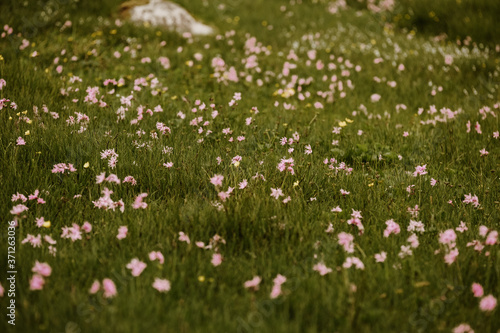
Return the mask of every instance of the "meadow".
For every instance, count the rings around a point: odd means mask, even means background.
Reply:
[[[498,234],[500,227],[500,29],[495,22],[500,15],[500,3],[484,0],[402,1],[209,0],[175,0],[218,33],[200,38],[146,25],[136,26],[119,15],[120,0],[63,0],[33,1],[3,0],[0,5],[0,212],[3,217],[0,238],[0,332],[381,332],[500,332],[500,252]],[[15,302],[15,326],[8,315],[13,298]],[[16,287],[12,295],[8,278],[14,273]]]

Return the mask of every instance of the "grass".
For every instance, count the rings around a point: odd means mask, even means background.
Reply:
[[[5,218],[2,228],[0,283],[6,290],[0,301],[3,310],[7,307],[7,221],[12,220],[12,196],[18,192],[27,196],[39,188],[45,205],[28,200],[16,231],[16,326],[1,320],[1,332],[212,332],[450,332],[461,323],[467,323],[477,332],[496,332],[500,327],[498,309],[482,311],[470,288],[473,283],[481,283],[485,294],[499,298],[500,256],[498,241],[479,252],[466,243],[486,240],[478,234],[480,225],[498,231],[500,218],[499,141],[492,136],[499,131],[499,58],[492,21],[478,19],[468,0],[457,6],[457,15],[441,26],[413,17],[406,23],[385,24],[408,11],[423,16],[426,2],[399,1],[391,12],[373,13],[357,2],[331,15],[326,1],[178,1],[196,16],[217,28],[220,37],[188,38],[160,29],[116,23],[118,1],[82,1],[10,2],[0,4],[0,21],[14,28],[13,34],[0,39],[0,77],[6,81],[0,96],[18,104],[16,111],[7,104],[0,112],[0,185],[0,212]],[[462,220],[469,227],[464,233],[456,231],[459,254],[451,265],[443,261],[448,248],[439,242],[440,232],[457,228]],[[212,64],[212,58],[223,57],[227,67],[245,74],[236,82],[217,82]],[[424,222],[425,232],[418,235],[420,245],[404,258],[398,256],[412,233],[406,230],[411,219]],[[35,261],[48,263],[53,269],[42,290],[29,290]],[[109,278],[116,284],[117,296],[110,298],[88,293],[93,281]],[[124,213],[94,207],[105,186],[114,192],[110,199],[125,203]],[[63,228],[88,221],[93,229],[74,242],[60,237]],[[40,248],[21,242],[29,235],[50,235],[57,241],[55,257],[44,240]],[[95,183],[97,174],[132,175],[138,184]],[[84,101],[87,87],[98,87],[106,108]],[[332,157],[354,169],[351,174],[336,172],[322,162]],[[354,253],[348,253],[337,242],[341,231],[354,235]],[[90,117],[85,131],[78,133],[81,123],[68,126],[66,120],[77,112]],[[455,7],[452,1],[434,2],[430,8],[441,18]],[[227,242],[207,251],[196,247],[195,240],[208,243],[217,234]],[[287,276],[280,297],[269,296],[277,273]],[[125,267],[135,257],[148,266],[137,278]],[[115,114],[122,105],[119,96],[129,96],[133,90],[133,99],[122,121]],[[119,156],[116,168],[110,168],[100,152],[113,148]],[[353,210],[361,211],[364,233],[347,223]],[[295,175],[276,169],[282,157],[293,158]],[[169,279],[171,290],[163,294],[151,287],[155,278]],[[147,114],[133,126],[140,104],[152,110],[159,104],[164,111]],[[393,218],[402,232],[384,238],[385,222]],[[71,163],[78,171],[64,174],[50,172],[57,163]],[[457,112],[452,119],[430,123],[443,107]],[[343,267],[347,257],[355,256],[364,263],[364,270]],[[246,290],[242,284],[256,276],[263,278],[258,291]],[[131,208],[139,193],[147,193],[145,210]],[[494,3],[477,2],[482,15],[494,14]],[[161,251],[165,257],[164,265],[148,259],[150,251]],[[312,268],[321,261],[333,271],[323,277]],[[246,67],[241,61],[255,53],[259,69]],[[282,147],[280,139],[298,133],[300,141]],[[216,174],[224,175],[223,186],[217,189],[209,180]],[[255,37],[260,51],[244,49],[248,38]],[[479,208],[463,202],[469,193],[478,196]],[[236,188],[223,203],[217,194],[230,186]],[[106,87],[103,80],[124,78],[124,85]],[[279,91],[292,82],[294,94],[286,99]],[[222,255],[223,263],[216,267],[210,262],[215,251]],[[278,201],[271,197],[271,188],[281,188],[284,194]],[[127,238],[116,239],[119,226],[128,226]],[[134,79],[148,78],[140,91],[134,91]],[[428,173],[414,178],[415,167],[426,165]],[[194,117],[202,117],[209,125],[189,126]],[[35,218],[50,220],[50,227],[37,228]],[[296,64],[288,76],[282,75],[285,62]],[[172,131],[162,136],[156,125],[160,121]],[[374,254],[387,252],[386,262],[376,263]],[[208,107],[193,114],[197,99]],[[472,18],[469,25],[457,24],[465,14]],[[181,231],[189,236],[191,244],[178,240]],[[433,37],[445,32],[451,39],[436,41]],[[241,92],[241,100],[230,107],[235,92]],[[416,205],[420,208],[418,218],[407,212]],[[316,50],[316,58],[308,63],[307,51]],[[19,50],[23,37],[31,42],[25,50]],[[156,60],[168,56],[169,70]],[[484,120],[479,110],[486,106],[491,110]],[[236,155],[243,157],[238,167],[230,163]],[[455,43],[471,35],[469,46]],[[61,30],[65,20],[71,20],[73,26]],[[213,120],[211,102],[220,114]],[[299,60],[286,59],[293,49]],[[379,102],[371,102],[373,93],[382,96]],[[447,54],[453,58],[452,65],[444,63]],[[477,121],[481,126],[482,135],[473,128]],[[247,189],[237,188],[247,178]],[[180,110],[187,116],[183,121],[177,115]],[[340,134],[331,133],[335,127],[342,127]],[[259,172],[266,180],[251,178]],[[27,144],[15,145],[20,136]],[[313,154],[303,154],[309,144]],[[427,113],[434,104],[438,113]],[[317,70],[318,59],[326,66]],[[70,82],[77,75],[83,82]],[[333,233],[324,232],[332,223]],[[341,213],[330,211],[340,205]],[[480,157],[482,148],[490,153]],[[431,177],[439,182],[431,187]]]

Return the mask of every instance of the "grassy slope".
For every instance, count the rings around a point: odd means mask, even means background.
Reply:
[[[62,6],[29,40],[36,45],[21,52],[2,40],[0,74],[8,83],[0,94],[14,101],[34,119],[31,125],[15,122],[15,110],[0,110],[1,130],[0,213],[8,217],[13,193],[31,194],[36,188],[50,191],[46,206],[31,206],[18,231],[18,323],[15,331],[133,332],[154,331],[228,331],[327,332],[446,331],[465,321],[478,331],[493,331],[500,326],[498,311],[488,315],[480,311],[469,287],[475,281],[498,298],[500,267],[498,245],[491,247],[489,258],[464,245],[477,237],[479,224],[499,229],[498,141],[490,136],[499,129],[497,118],[480,119],[478,108],[498,102],[498,53],[477,49],[481,53],[463,57],[452,44],[429,42],[424,35],[408,40],[405,35],[384,29],[370,13],[347,10],[336,16],[325,13],[325,4],[292,5],[275,1],[241,1],[228,3],[222,11],[215,2],[207,6],[201,1],[180,1],[197,16],[217,26],[221,33],[234,29],[237,36],[215,40],[211,36],[190,43],[175,34],[127,25],[118,28],[108,19],[118,1],[107,1],[105,8],[83,1]],[[271,76],[264,86],[248,82],[224,85],[211,78],[210,60],[218,54],[240,71],[246,32],[273,51],[270,56],[258,55],[261,70],[280,73],[288,51],[296,40],[301,61],[292,73],[315,81],[307,88],[314,96],[303,102],[294,97],[287,100],[272,95],[282,81]],[[318,57],[328,64],[330,53],[362,67],[362,72],[350,71],[355,88],[331,104],[314,95],[329,86],[321,80],[324,73],[304,64],[310,44],[301,40],[302,35],[319,32]],[[119,98],[105,97],[110,107],[103,109],[82,102],[86,86],[101,86],[104,79],[126,77],[128,83],[117,92],[128,96],[134,79],[154,73],[169,92],[153,98],[147,88],[137,94],[125,122],[117,123],[114,112],[120,105]],[[99,198],[103,185],[95,185],[95,175],[110,170],[98,152],[114,147],[120,156],[116,173],[121,178],[133,174],[139,185],[108,185],[126,204],[125,214],[94,209],[91,201]],[[137,105],[162,105],[165,112],[146,117],[139,126],[148,134],[159,120],[171,126],[172,134],[155,141],[151,150],[133,148],[131,142],[137,127],[128,124]],[[195,99],[218,104],[220,115],[210,126],[214,134],[199,145],[196,131],[174,115],[181,109],[192,119],[191,110]],[[458,235],[458,261],[448,267],[443,261],[443,253],[434,256],[440,231],[458,226],[460,221],[466,221],[470,231]],[[412,256],[402,260],[396,256],[410,234],[406,230],[410,217],[405,210],[418,204],[426,230]],[[220,267],[210,265],[211,253],[177,241],[179,231],[204,242],[217,233],[228,241],[220,250],[225,259]],[[235,192],[219,213],[210,203],[218,197],[208,178],[217,173],[225,175],[224,189],[246,178],[250,183],[248,190]],[[343,231],[355,234],[356,253],[366,265],[365,271],[340,269],[347,255],[337,244],[337,233]],[[284,176],[275,166],[287,153],[278,140],[297,131],[302,135],[294,150],[297,176]],[[453,121],[435,126],[418,124],[431,116],[415,114],[418,108],[433,105],[464,111]],[[33,17],[42,11],[36,6],[23,9],[14,0],[2,6],[0,19],[22,31],[22,16]],[[28,291],[30,272],[35,260],[49,263],[54,270],[43,291]],[[92,281],[110,276],[118,286],[119,295],[111,301],[87,294]],[[94,227],[89,239],[74,242],[59,238],[61,227],[89,220]],[[27,234],[51,234],[57,241],[58,256],[52,258],[47,250],[19,244]],[[87,132],[73,135],[63,121],[76,111],[91,117]],[[82,77],[77,105],[59,94],[59,88],[68,86],[68,73]],[[352,176],[333,175],[321,161],[333,156],[355,168]],[[288,277],[284,296],[270,301],[271,282],[278,272]],[[366,231],[361,237],[346,222],[352,209],[361,210]],[[125,266],[135,256],[149,264],[141,276],[133,279]],[[79,60],[65,62],[63,75],[57,74],[52,60],[64,49]],[[41,119],[33,118],[32,106],[45,104],[62,116],[57,121],[42,113]],[[155,276],[170,279],[173,290],[161,295],[150,287]],[[392,218],[402,226],[401,234],[383,239],[384,222]],[[79,172],[57,176],[49,172],[55,163],[73,163]],[[269,196],[270,188],[281,187],[293,200],[286,206]],[[241,285],[256,274],[264,278],[259,292],[246,291]],[[148,191],[147,210],[132,210],[131,203],[136,195]],[[229,144],[220,131],[227,126],[247,140]],[[479,210],[461,203],[466,193],[477,194],[481,205]],[[147,253],[158,249],[166,256],[163,266],[148,261]],[[311,269],[320,259],[335,272],[323,277]],[[331,133],[332,127],[347,116],[354,120],[338,136]],[[426,163],[430,174],[417,179],[405,173]],[[483,134],[465,133],[465,122],[481,122]],[[261,111],[250,128],[243,123],[253,105]],[[362,104],[381,119],[351,115]],[[52,222],[51,229],[38,229],[32,221],[41,215]],[[204,55],[199,68],[184,65],[196,51]],[[119,242],[115,237],[119,225],[128,225],[130,236]],[[155,61],[160,56],[168,56],[173,66],[166,71]],[[295,112],[272,106],[275,100],[295,104]],[[243,99],[233,109],[227,104],[236,91],[241,91]],[[374,263],[373,255],[383,250],[389,254],[385,264]],[[396,89],[373,81],[374,76],[397,81]],[[122,51],[125,44],[135,48],[142,44],[136,59]],[[73,27],[61,33],[56,25],[71,17]],[[244,158],[239,168],[230,167],[230,159],[237,154]],[[454,66],[444,66],[444,54],[455,54]],[[266,183],[249,179],[257,172],[265,174]],[[444,91],[431,97],[429,81]],[[26,138],[27,146],[13,146],[18,135]],[[369,101],[374,92],[383,96],[376,105]],[[312,145],[313,155],[303,155],[304,144]],[[415,183],[415,195],[408,196],[405,187]],[[395,113],[395,104],[406,104],[408,110]],[[323,232],[331,221],[335,228],[334,235]],[[164,146],[174,147],[169,157],[160,152]],[[326,108],[318,111],[311,104],[320,100]],[[337,215],[329,210],[339,204],[344,211]],[[372,64],[378,54],[386,60],[379,65]],[[174,161],[174,168],[166,170],[161,163]],[[440,180],[436,188],[429,185],[430,177]],[[341,188],[352,192],[345,199],[339,194]],[[140,64],[140,58],[149,56],[152,64]],[[490,155],[479,159],[481,149],[486,147]],[[116,49],[124,55],[118,60],[111,56]],[[331,139],[340,139],[340,146],[335,151]],[[395,68],[402,62],[407,69],[401,73]],[[36,59],[28,56],[35,49],[41,54]],[[225,160],[219,167],[214,159],[219,155]],[[86,53],[96,47],[99,58]],[[350,291],[351,282],[357,286],[357,292]],[[384,153],[384,162],[373,158]],[[70,199],[76,194],[83,194],[80,200]],[[394,53],[396,42],[403,52]],[[270,31],[262,22],[275,26]],[[340,75],[340,69],[326,73]],[[167,47],[157,46],[165,39]]]

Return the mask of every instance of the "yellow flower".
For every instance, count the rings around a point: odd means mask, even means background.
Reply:
[[[344,121],[339,121],[338,123],[340,127],[346,127],[347,125],[348,124]]]
[[[89,162],[86,162],[83,167],[86,168],[90,167],[89,166]]]
[[[200,282],[204,282],[205,281],[205,277],[202,275],[200,276],[198,276],[198,281]]]
[[[281,93],[281,97],[288,98],[291,96],[293,96],[295,94],[295,90],[292,88],[285,88],[282,94]]]
[[[25,131],[25,135],[27,136],[30,135],[30,130],[26,130],[28,131]]]
[[[239,167],[240,163],[239,161],[235,161],[233,164],[236,168]]]
[[[345,118],[345,121],[348,123],[353,123],[353,120],[349,119],[350,118]]]
[[[293,187],[295,187],[299,185],[299,181],[297,181],[293,183]]]
[[[45,221],[42,226],[46,228],[49,228],[51,226],[51,222],[49,221]]]

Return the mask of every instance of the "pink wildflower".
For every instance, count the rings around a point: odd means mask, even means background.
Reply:
[[[128,227],[126,226],[120,226],[118,230],[118,235],[116,237],[120,240],[121,240],[127,237],[128,229]]]
[[[117,292],[116,286],[112,280],[108,278],[105,278],[102,282],[102,287],[103,285],[104,292],[103,296],[106,298],[111,298],[115,296],[116,296]]]
[[[34,267],[32,268],[32,272],[39,274],[39,275],[47,277],[51,275],[52,270],[50,266],[46,263],[41,263],[37,261],[36,260]]]
[[[395,222],[392,219],[385,222],[385,223],[387,226],[383,233],[384,237],[389,237],[390,234],[399,234],[400,232],[400,226]]]
[[[478,283],[473,283],[471,288],[474,295],[474,297],[482,297],[484,294],[483,287]]]
[[[171,289],[171,285],[169,280],[165,279],[155,278],[155,279],[152,286],[158,291],[161,292],[167,292]]]
[[[218,253],[214,253],[212,257],[212,258],[211,262],[213,266],[217,267],[218,266],[222,263],[222,255]]]
[[[490,294],[491,295],[485,296],[485,297],[481,299],[479,306],[481,310],[486,312],[489,311],[493,311],[495,308],[497,304],[497,300],[494,296]]]
[[[139,276],[147,266],[144,262],[141,261],[136,258],[133,258],[130,263],[126,265],[126,269],[127,268],[131,270],[131,274],[135,277]]]
[[[36,274],[30,279],[29,284],[30,282],[30,290],[42,290],[45,283],[45,281],[43,277],[40,275]]]

